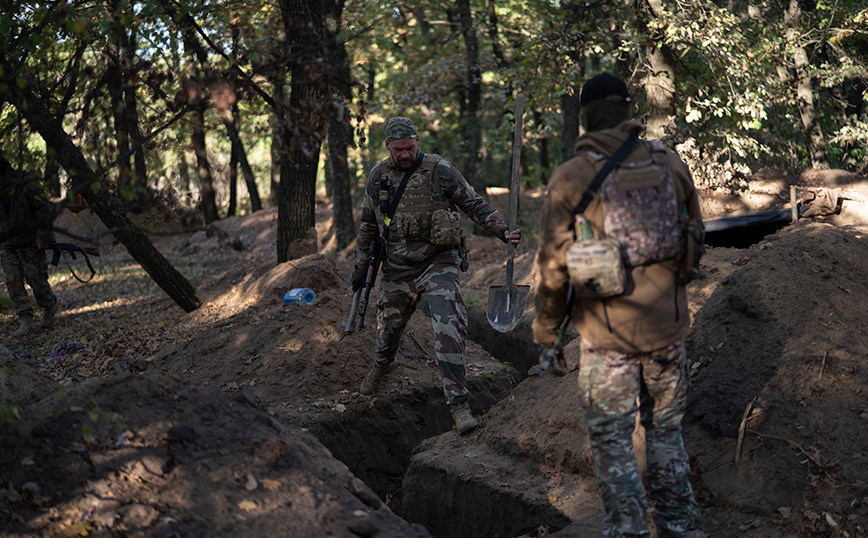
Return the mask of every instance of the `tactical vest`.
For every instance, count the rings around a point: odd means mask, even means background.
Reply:
[[[625,260],[632,267],[672,259],[680,259],[683,253],[683,236],[674,177],[669,163],[665,146],[658,141],[643,141],[651,153],[651,158],[640,161],[623,162],[616,166],[600,187],[604,218],[604,231],[607,237],[618,241],[621,245]],[[599,171],[609,157],[592,151],[581,151]]]
[[[431,220],[433,212],[439,209],[450,209],[452,204],[444,199],[439,179],[435,169],[441,158],[435,154],[426,154],[418,168],[408,180],[389,227],[389,243],[402,243],[418,241],[428,241],[431,231]],[[388,203],[392,200],[405,172],[399,169],[381,166],[382,171],[381,178],[389,181]],[[382,182],[377,185],[378,200],[383,200]],[[385,214],[379,211],[378,220],[382,227]]]

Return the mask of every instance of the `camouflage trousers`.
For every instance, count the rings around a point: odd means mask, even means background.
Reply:
[[[637,412],[645,430],[648,492],[647,496],[654,505],[653,519],[660,535],[680,537],[698,522],[699,511],[689,479],[690,468],[681,433],[688,382],[686,357],[683,344],[679,341],[665,348],[650,353],[628,354],[596,348],[583,337],[581,344],[580,391],[589,433],[597,480],[602,494],[606,515],[603,527],[605,537],[649,537],[646,492],[635,457],[632,438]]]
[[[25,282],[29,285],[39,306],[45,309],[52,307],[57,301],[48,281],[48,265],[44,251],[29,247],[27,248],[4,248],[2,252],[2,263],[6,278],[7,288],[10,298],[16,307],[16,315],[33,316],[32,304],[25,287]]]
[[[377,304],[377,344],[374,357],[377,363],[384,365],[394,361],[401,336],[422,294],[427,294],[435,343],[435,350],[447,404],[459,403],[469,400],[469,392],[466,387],[465,356],[467,333],[467,308],[460,294],[460,278],[455,256],[450,252],[435,257],[433,262],[420,270],[409,270],[405,272],[389,272],[380,282],[380,292]]]

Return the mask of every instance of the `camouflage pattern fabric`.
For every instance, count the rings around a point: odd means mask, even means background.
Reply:
[[[606,236],[620,242],[631,267],[664,260],[680,258],[683,252],[683,238],[673,174],[668,162],[665,148],[659,141],[643,141],[652,154],[651,159],[620,163],[601,185],[600,192],[604,210],[604,228]],[[599,153],[585,151],[599,170],[609,158]]]
[[[404,117],[394,117],[387,123],[385,139],[388,142],[398,140],[418,138],[418,132],[415,125],[411,119]]]
[[[508,227],[502,217],[479,194],[474,191],[453,164],[437,155],[427,154],[419,167],[409,179],[389,228],[389,242],[386,249],[384,268],[388,268],[390,264],[409,265],[426,263],[435,256],[447,250],[456,249],[457,245],[438,246],[431,242],[431,220],[434,210],[456,207],[476,222],[503,240],[503,236]],[[355,254],[356,266],[367,264],[369,245],[380,236],[385,215],[379,211],[379,193],[380,180],[384,177],[391,181],[392,189],[397,189],[405,173],[389,158],[375,166],[372,170],[368,180],[357,241],[358,247]],[[433,185],[435,179],[439,185]]]
[[[460,403],[468,400],[469,392],[465,385],[465,355],[467,332],[467,310],[460,293],[460,286],[456,251],[452,250],[443,253],[421,268],[410,267],[389,271],[380,282],[380,293],[377,304],[377,345],[374,359],[383,366],[394,361],[401,336],[423,293],[427,295],[435,341],[435,349],[447,404]]]
[[[597,479],[602,494],[606,515],[603,527],[605,537],[648,537],[646,493],[635,458],[632,437],[637,412],[645,429],[647,466],[648,496],[655,506],[653,517],[659,533],[680,537],[697,523],[699,511],[689,480],[690,468],[681,433],[688,383],[686,358],[683,342],[679,341],[663,349],[649,353],[627,354],[596,348],[582,337],[580,370],[578,382],[588,428]]]
[[[11,299],[16,307],[16,315],[33,316],[32,304],[25,287],[25,282],[31,287],[37,302],[44,310],[53,306],[57,300],[48,281],[48,265],[44,251],[29,247],[25,248],[4,248],[2,254],[2,263],[6,277],[7,289]]]

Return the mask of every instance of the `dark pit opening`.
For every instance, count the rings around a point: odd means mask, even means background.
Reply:
[[[760,242],[767,236],[773,234],[792,222],[792,211],[787,209],[729,217],[707,221],[705,224],[706,230],[705,244],[715,247],[736,248],[743,249]]]
[[[319,416],[301,416],[285,417],[290,423],[307,429],[359,478],[369,485],[382,501],[387,503],[394,513],[401,516],[403,499],[402,484],[413,451],[422,441],[452,430],[453,422],[439,386],[426,386],[412,392],[388,398],[378,398],[369,402],[348,406],[344,413]],[[468,338],[479,344],[495,359],[512,364],[512,375],[493,378],[475,377],[468,379],[468,387],[472,394],[470,405],[474,414],[480,416],[498,402],[508,397],[515,385],[527,377],[527,370],[538,362],[538,351],[533,343],[530,324],[523,320],[511,333],[500,333],[489,326],[485,311],[469,307]],[[462,528],[460,535],[486,538],[485,532],[476,528]],[[430,484],[432,496],[441,496],[440,484]],[[467,527],[474,527],[479,518],[467,517],[466,522]],[[427,306],[421,301],[418,310],[427,316]],[[462,508],[466,511],[474,508],[469,505]],[[435,538],[454,538],[440,535]]]

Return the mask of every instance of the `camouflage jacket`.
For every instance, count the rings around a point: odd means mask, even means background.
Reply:
[[[604,299],[575,298],[571,314],[574,328],[595,346],[624,353],[640,353],[658,350],[671,344],[683,336],[689,324],[686,289],[675,280],[681,260],[668,259],[630,268],[628,287],[624,294]],[[577,156],[561,165],[551,177],[541,219],[538,260],[540,276],[535,298],[536,317],[533,323],[534,341],[546,347],[555,341],[557,328],[565,314],[569,280],[565,257],[566,248],[574,239],[573,212],[596,173],[596,167],[587,157],[588,151],[611,156],[628,137],[641,131],[642,123],[628,120],[614,128],[589,133],[580,137],[576,144]],[[688,168],[674,152],[666,150],[665,154],[673,177],[678,206],[685,206],[691,220],[701,221],[698,199]],[[605,237],[605,217],[601,200],[597,196],[584,213],[595,237]],[[634,149],[623,163],[652,159],[651,145],[643,144]]]
[[[35,177],[25,172],[11,171],[0,177],[0,245],[12,245],[33,244],[38,240],[47,243],[54,242],[53,221],[56,214],[53,205],[43,192],[41,186]]]
[[[508,227],[502,217],[479,194],[474,191],[453,164],[437,155],[428,154],[409,180],[390,224],[388,242],[383,265],[384,274],[400,272],[409,268],[424,267],[435,257],[455,247],[434,245],[429,240],[432,213],[437,209],[458,208],[477,223],[504,241],[504,233]],[[380,211],[380,192],[381,178],[389,179],[391,186],[387,202],[390,203],[405,173],[396,166],[390,157],[373,167],[367,181],[355,256],[356,265],[366,265],[370,256],[368,252],[370,244],[380,236],[383,230],[385,214]]]

